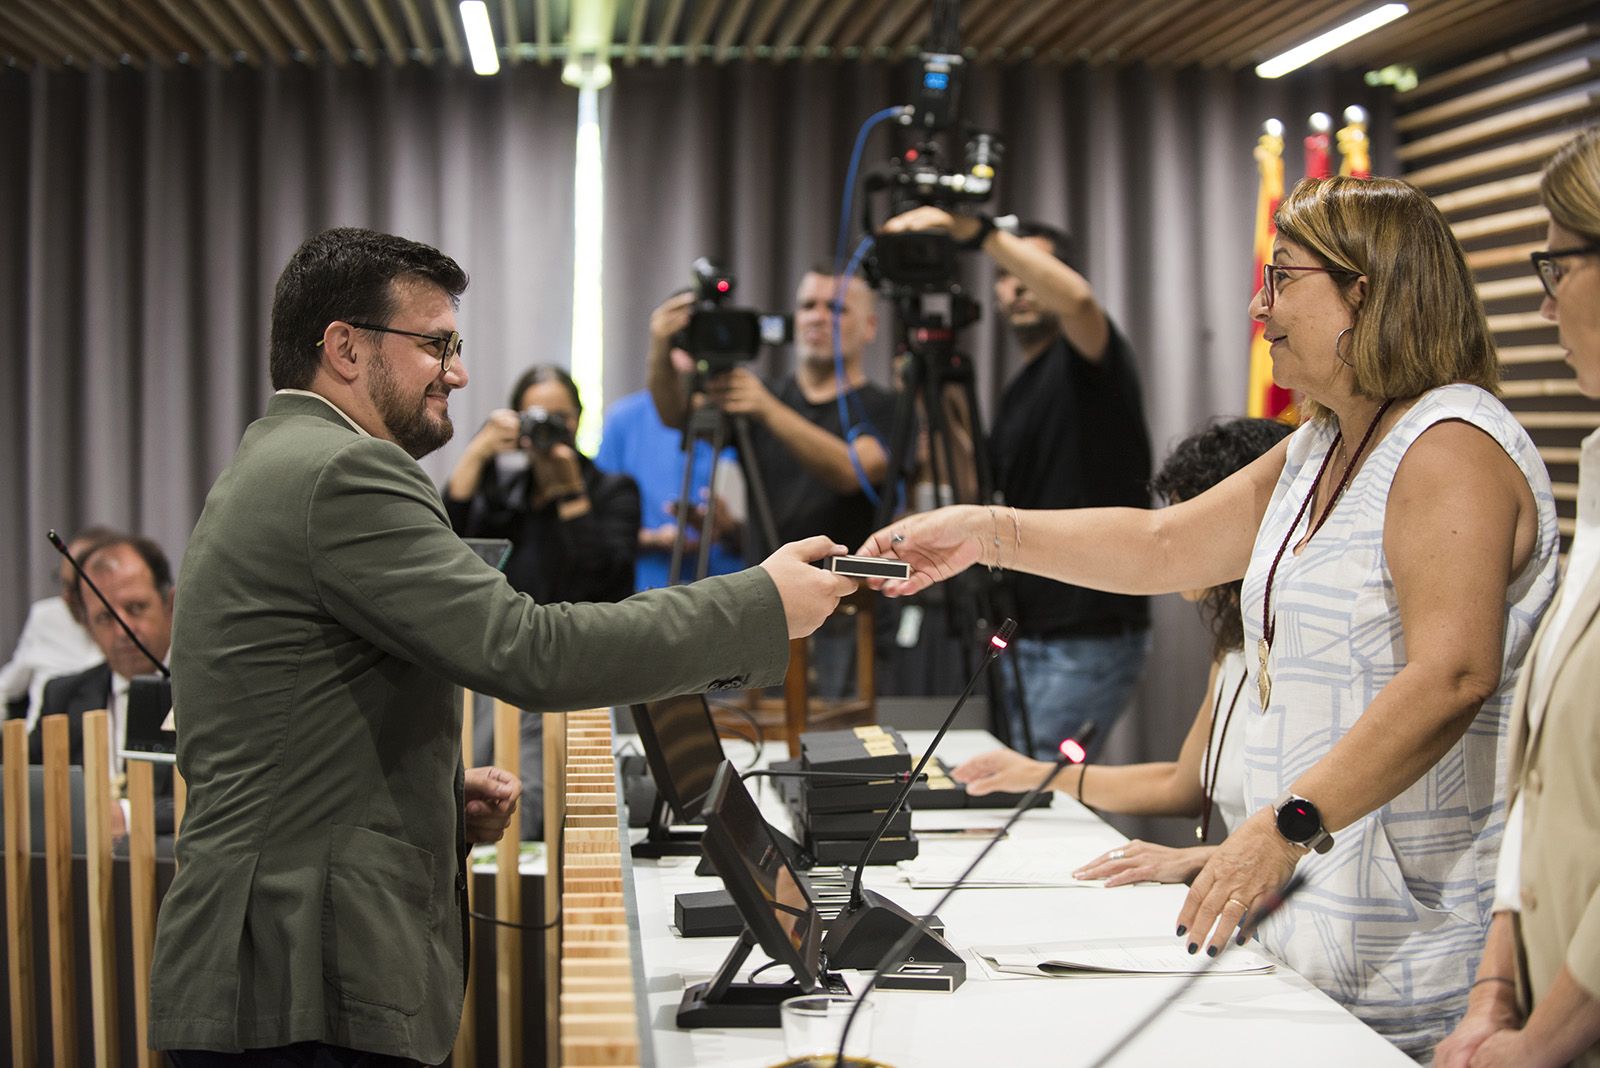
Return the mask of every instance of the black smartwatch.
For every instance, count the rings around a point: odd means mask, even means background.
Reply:
[[[1325,854],[1332,848],[1333,838],[1324,828],[1319,810],[1313,801],[1286,791],[1274,804],[1277,831],[1290,843],[1320,854]]]

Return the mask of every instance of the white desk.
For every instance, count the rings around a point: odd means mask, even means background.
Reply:
[[[985,1065],[1088,1065],[1180,980],[1171,978],[987,979],[979,964],[969,962],[967,982],[955,993],[875,992],[874,1056],[896,1068]],[[1296,974],[1281,966],[1270,975],[1205,977],[1117,1059],[1114,1065],[1298,1066],[1402,1066],[1414,1063]],[[694,877],[695,857],[632,862],[651,1037],[657,1068],[700,1065],[722,1068],[765,1068],[784,1060],[781,1033],[775,1029],[681,1031],[673,1021],[685,985],[710,978],[733,944],[730,938],[681,939],[672,926],[676,893],[719,888],[720,880]],[[940,909],[950,942],[960,951],[974,945],[1171,934],[1186,891],[1181,885],[1136,887],[960,891]],[[1089,811],[1059,794],[1052,808],[1027,813],[994,852],[1048,848],[1085,860],[1126,840]],[[917,915],[929,908],[943,891],[911,891],[889,865],[868,868],[868,882]],[[913,827],[999,826],[1007,810],[914,812]],[[939,752],[951,763],[997,744],[983,731],[948,734]],[[923,840],[922,855],[974,856],[984,840]],[[774,787],[749,780],[770,819],[784,828]],[[729,756],[741,766],[748,760],[749,746],[729,741]],[[931,731],[907,732],[912,748],[931,740]],[[757,947],[744,971],[766,960]],[[862,977],[846,972],[853,988],[860,989]]]

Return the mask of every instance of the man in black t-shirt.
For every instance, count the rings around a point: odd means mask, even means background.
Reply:
[[[795,370],[776,379],[765,379],[743,365],[711,377],[704,384],[706,402],[749,420],[753,457],[771,505],[778,543],[822,533],[853,549],[875,530],[875,507],[864,486],[881,484],[888,462],[887,437],[892,428],[895,402],[893,393],[867,380],[862,364],[863,352],[876,335],[878,322],[873,291],[862,278],[853,278],[846,290],[838,319],[840,360],[845,388],[842,395],[833,342],[834,308],[838,281],[829,265],[819,264],[806,271],[797,290],[795,314]],[[671,337],[687,325],[693,304],[693,294],[682,293],[669,298],[652,314],[649,386],[662,421],[669,427],[683,427],[691,403],[685,379],[672,368]],[[833,697],[845,691],[853,639],[835,641],[821,632],[813,639],[814,693]],[[752,509],[745,526],[744,557],[754,559],[764,552],[763,537]]]
[[[968,248],[981,248],[996,264],[995,300],[1022,350],[1024,365],[1004,389],[993,424],[990,452],[995,485],[1006,505],[1034,509],[1116,506],[1148,507],[1151,453],[1134,357],[1128,342],[1109,319],[1086,279],[1062,260],[1065,238],[1051,228],[1029,223],[1004,231],[986,217],[954,216],[936,207],[920,207],[887,222],[885,231],[946,231]],[[1103,593],[1024,574],[1011,575],[1020,635],[1011,648],[1022,676],[1037,758],[1054,758],[1058,743],[1090,719],[1100,728],[1091,754],[1102,744],[1135,687],[1149,645],[1149,614],[1145,598]],[[1014,740],[1023,738],[1015,695],[1007,693]]]

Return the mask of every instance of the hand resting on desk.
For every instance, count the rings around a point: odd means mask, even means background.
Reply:
[[[1215,850],[1211,845],[1180,848],[1167,847],[1133,839],[1124,846],[1106,852],[1095,858],[1073,873],[1076,878],[1087,880],[1104,879],[1107,888],[1144,882],[1173,883],[1188,883],[1197,875]]]

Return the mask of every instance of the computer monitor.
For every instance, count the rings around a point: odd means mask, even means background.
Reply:
[[[681,1028],[779,1026],[779,1004],[785,998],[826,986],[832,993],[844,989],[841,980],[824,972],[821,956],[821,918],[806,889],[777,842],[732,763],[724,760],[716,771],[702,810],[707,829],[702,843],[745,922],[745,930],[713,979],[686,989],[676,1020]],[[753,947],[757,947],[793,973],[794,984],[734,983],[734,979]]]
[[[725,759],[722,745],[704,695],[690,694],[630,707],[634,724],[652,776],[658,791],[680,823],[697,822],[717,769]]]
[[[172,705],[170,680],[157,674],[131,678],[127,702],[127,724],[122,750],[125,759],[139,759],[159,763],[175,763],[176,732],[166,728]]]

